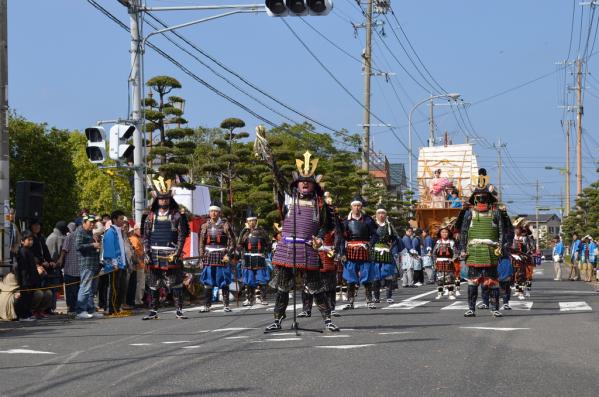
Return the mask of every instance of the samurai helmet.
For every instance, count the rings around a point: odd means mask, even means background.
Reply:
[[[293,179],[289,187],[295,188],[299,182],[312,182],[314,185],[314,191],[318,196],[322,196],[323,194],[322,186],[320,184],[322,179],[322,175],[317,175],[315,174],[319,159],[315,158],[312,158],[312,154],[307,150],[303,155],[304,159],[296,159],[296,165],[297,171],[292,172]]]
[[[249,206],[248,207],[246,213],[246,220],[248,221],[253,220],[257,220],[258,217],[257,216],[253,209],[253,207]]]
[[[152,187],[152,195],[156,198],[172,198],[172,193],[171,189],[173,184],[171,179],[166,179],[162,176],[159,176],[158,178],[151,180],[150,186]]]

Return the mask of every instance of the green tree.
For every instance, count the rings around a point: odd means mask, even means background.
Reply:
[[[181,97],[172,95],[167,98],[167,96],[172,90],[181,88],[179,81],[169,76],[155,76],[147,81],[146,85],[150,88],[150,92],[145,100],[146,133],[149,135],[147,140],[150,147],[148,159],[151,163],[158,157],[160,164],[157,170],[167,178],[175,178],[179,176],[189,175],[190,182],[193,182],[193,176],[190,172],[192,168],[192,159],[196,145],[194,137],[195,133],[194,129],[186,127],[188,121],[183,117],[185,100]],[[158,130],[158,139],[154,140],[154,134]],[[153,91],[157,96],[158,100],[154,99]],[[192,186],[194,183],[186,183]]]
[[[72,147],[69,141],[69,131],[50,128],[44,123],[36,123],[29,121],[22,117],[12,114],[9,118],[9,133],[11,202],[14,207],[16,182],[26,180],[41,182],[45,184],[44,194],[43,217],[45,233],[51,231],[55,223],[59,220],[69,220],[74,218],[78,207],[76,185],[76,171],[71,160]]]
[[[588,234],[596,238],[599,236],[599,180],[584,189],[581,195],[577,198],[575,208],[572,209],[568,216],[563,219],[562,224],[562,228],[565,235],[565,241],[569,243],[573,233],[577,233],[581,237]]]
[[[100,169],[94,164],[90,163],[85,153],[86,139],[83,133],[76,132],[72,132],[69,137],[69,141],[72,148],[72,163],[76,171],[76,180],[75,187],[78,199],[78,208],[87,208],[94,213],[98,214],[109,213],[116,209],[121,209],[127,213],[131,213],[132,207],[132,196],[133,194],[129,179],[132,175],[130,171],[126,169],[110,169],[104,170]],[[110,165],[115,164],[109,159],[105,164]]]

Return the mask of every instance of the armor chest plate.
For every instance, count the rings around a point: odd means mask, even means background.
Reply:
[[[251,253],[265,253],[266,249],[268,243],[265,235],[261,230],[253,229],[249,234],[246,241],[245,246],[246,252]]]
[[[378,238],[378,242],[384,244],[388,245],[391,243],[392,237],[390,233],[389,234],[389,229],[388,225],[384,224],[386,225],[376,225],[378,226],[377,231]]]
[[[160,216],[156,214],[156,219],[155,219],[151,237],[151,245],[168,246],[172,243],[176,243],[177,239],[177,233],[173,226],[169,215]]]
[[[205,243],[209,246],[226,246],[228,242],[228,237],[224,230],[224,223],[209,223],[207,227],[206,239]]]
[[[448,240],[447,242],[441,241],[440,243],[439,241],[438,256],[441,257],[448,258],[453,256],[453,250],[451,246],[451,244]]]
[[[349,240],[351,241],[355,240],[362,241],[366,241],[370,240],[370,235],[368,226],[363,217],[358,220],[352,218],[348,222],[348,226]]]
[[[476,239],[489,239],[493,241],[497,241],[499,236],[499,232],[497,226],[493,221],[493,212],[482,212],[472,211],[472,219],[468,233],[469,240]]]

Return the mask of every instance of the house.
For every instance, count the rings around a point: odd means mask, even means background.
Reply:
[[[516,217],[524,217],[530,223],[531,229],[533,232],[533,237],[541,242],[551,239],[552,237],[561,233],[561,218],[556,214],[538,214],[538,222],[539,230],[536,229],[537,225],[537,219],[536,214],[528,215],[530,214],[520,214]]]

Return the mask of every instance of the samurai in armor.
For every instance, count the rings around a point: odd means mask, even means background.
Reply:
[[[267,266],[266,260],[271,249],[271,241],[266,231],[260,226],[258,226],[258,218],[250,206],[247,211],[246,226],[240,233],[238,244],[238,250],[242,256],[241,273],[241,283],[243,284],[246,298],[242,306],[253,306],[256,302],[266,305],[268,304],[265,298],[267,285],[269,280],[269,272]]]
[[[514,269],[514,283],[517,297],[522,300],[525,299],[525,287],[526,289],[526,295],[529,296],[527,274],[527,270],[530,254],[530,243],[525,228],[521,226],[517,226],[514,231],[514,236],[511,248],[511,256]]]
[[[499,310],[499,286],[497,266],[499,257],[507,248],[502,242],[504,229],[502,216],[495,206],[496,200],[493,187],[489,184],[486,170],[482,167],[479,172],[477,184],[469,200],[471,207],[465,211],[461,225],[461,256],[466,259],[466,264],[468,268],[468,303],[469,309],[465,312],[464,317],[474,317],[479,285],[484,285],[490,289],[492,316],[497,317],[503,316]]]
[[[376,227],[376,241],[371,248],[370,257],[376,268],[379,275],[379,279],[373,283],[373,297],[374,303],[380,303],[380,293],[381,287],[386,288],[386,302],[390,304],[394,302],[392,297],[394,289],[398,289],[398,281],[397,283],[398,274],[396,262],[400,251],[403,250],[402,243],[395,229],[388,220],[386,210],[381,204],[377,209],[375,217]]]
[[[189,232],[187,217],[180,211],[179,206],[171,196],[171,180],[166,180],[161,176],[151,184],[153,188],[155,197],[144,223],[144,235],[143,239],[145,254],[146,267],[149,271],[147,277],[151,298],[149,315],[143,316],[143,320],[158,319],[159,293],[160,288],[164,287],[171,292],[175,302],[177,319],[187,319],[182,310],[183,272],[183,264],[181,258],[185,240]]]
[[[370,249],[376,241],[377,237],[377,227],[371,217],[362,211],[363,205],[362,197],[356,196],[351,203],[351,210],[344,222],[345,258],[343,277],[348,285],[348,303],[342,310],[354,309],[356,285],[361,284],[364,286],[368,309],[375,309],[376,306],[372,298],[372,291],[373,283],[380,279],[378,269],[370,259]]]
[[[200,313],[210,311],[213,292],[213,288],[219,288],[222,292],[224,308],[224,312],[231,312],[229,305],[229,287],[232,281],[231,260],[235,254],[236,238],[230,225],[227,220],[221,217],[221,209],[218,205],[212,204],[209,208],[209,220],[202,225],[199,238],[199,254],[202,268],[203,268],[200,279],[205,288],[205,305],[200,309]]]
[[[324,192],[325,202],[328,206],[330,212],[333,216],[334,229],[327,231],[323,237],[323,244],[318,250],[322,266],[320,270],[322,278],[326,286],[326,296],[331,309],[331,315],[336,317],[340,316],[336,311],[336,294],[338,270],[342,266],[340,258],[342,247],[342,233],[341,224],[336,213],[336,209],[332,204],[332,199],[329,192]],[[303,311],[297,317],[311,317],[311,309],[313,305],[314,296],[305,287],[302,292]]]
[[[451,301],[456,299],[455,290],[455,265],[454,265],[457,254],[455,243],[451,236],[450,231],[448,227],[441,227],[437,235],[437,240],[432,251],[435,267],[437,274],[437,281],[438,287],[436,299],[441,299],[445,291]]]
[[[265,332],[274,332],[282,329],[282,324],[289,301],[289,292],[295,289],[295,275],[298,270],[302,278],[305,291],[313,296],[322,316],[326,330],[335,331],[340,330],[331,320],[331,308],[327,295],[327,285],[321,272],[319,249],[324,243],[324,236],[334,228],[333,219],[329,206],[324,201],[322,188],[319,183],[322,176],[314,176],[318,160],[311,158],[311,153],[307,151],[304,155],[304,160],[295,160],[298,171],[293,173],[293,180],[289,186],[291,191],[291,198],[286,205],[281,205],[283,221],[282,232],[282,238],[278,243],[273,256],[272,262],[275,267],[269,286],[277,290],[274,312],[274,322],[266,328]],[[279,170],[274,166],[272,171]]]

